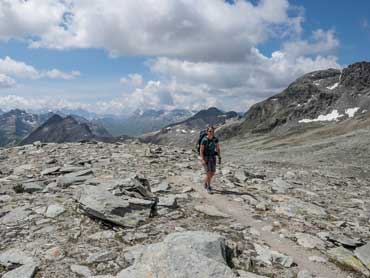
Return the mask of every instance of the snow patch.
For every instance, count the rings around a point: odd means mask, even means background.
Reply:
[[[185,133],[186,135],[187,131],[183,129],[181,131],[184,135]]]
[[[335,83],[334,85],[327,87],[327,89],[332,90],[338,87],[339,86],[339,82]]]
[[[335,121],[339,119],[339,118],[344,116],[343,114],[339,114],[337,110],[333,110],[330,114],[324,115],[319,115],[318,118],[314,119],[303,119],[298,122],[301,123],[308,123],[312,122],[329,121]]]
[[[366,109],[361,112],[361,113],[365,113],[369,110],[367,110]]]
[[[356,108],[350,108],[345,110],[345,114],[347,114],[349,118],[352,118],[359,109],[359,107],[354,107]]]
[[[192,134],[196,132],[195,130],[191,130],[190,133],[192,133]]]

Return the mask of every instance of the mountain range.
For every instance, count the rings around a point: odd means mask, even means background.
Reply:
[[[32,143],[36,140],[47,142],[66,142],[84,140],[109,140],[114,141],[116,136],[124,134],[139,136],[140,140],[157,144],[174,144],[183,146],[192,144],[196,141],[198,132],[208,125],[213,125],[217,127],[216,134],[224,139],[249,134],[269,134],[278,136],[290,133],[303,132],[307,130],[354,119],[358,120],[365,119],[369,116],[370,106],[370,62],[360,62],[351,65],[342,70],[334,69],[322,70],[308,73],[294,81],[283,91],[261,102],[254,104],[241,118],[237,112],[224,112],[214,107],[195,113],[191,111],[178,109],[170,111],[160,110],[138,110],[129,117],[105,117],[98,119],[87,119],[78,115],[60,115],[51,113],[41,114],[33,114],[17,109],[0,113],[0,146],[15,145],[22,141],[22,144]],[[89,117],[94,115],[83,113]]]

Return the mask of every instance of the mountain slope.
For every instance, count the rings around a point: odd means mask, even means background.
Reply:
[[[22,110],[14,109],[0,115],[0,146],[7,146],[16,145],[20,141],[26,136],[34,130],[42,123],[48,119],[52,114],[36,114],[28,113]]]
[[[355,117],[362,117],[367,115],[370,110],[370,62],[360,62],[349,66],[342,71],[334,69],[323,70],[309,73],[299,78],[291,84],[282,92],[263,101],[252,106],[244,116],[245,120],[235,126],[222,130],[222,136],[227,137],[249,133],[264,133],[269,132],[282,135],[289,131],[316,127],[344,120]]]
[[[188,118],[193,114],[191,111],[180,109],[175,109],[170,111],[162,110],[155,110],[151,109],[149,110],[138,110],[134,112],[131,116],[127,117],[104,117],[97,120],[97,122],[104,126],[109,132],[115,136],[125,134],[133,136],[137,136],[160,129],[172,123],[181,121]]]
[[[139,138],[144,142],[167,145],[168,144],[173,144],[177,146],[188,146],[193,144],[197,141],[199,132],[207,127],[207,126],[212,125],[216,127],[224,124],[228,122],[237,120],[239,117],[237,113],[232,111],[226,113],[214,107],[208,108],[210,109],[200,111],[191,117],[183,121],[177,123],[171,124],[162,129],[152,133],[146,134]]]
[[[47,121],[39,127],[22,141],[20,145],[30,144],[36,141],[61,143],[64,142],[74,142],[82,140],[90,140],[96,137],[86,123],[81,123],[79,122],[71,116],[64,118],[58,115],[54,115]]]

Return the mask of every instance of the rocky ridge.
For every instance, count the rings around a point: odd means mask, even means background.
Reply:
[[[45,144],[39,143],[0,150],[0,244],[0,274],[4,277],[86,277],[143,277],[150,274],[156,277],[167,277],[174,273],[181,277],[319,277],[321,269],[330,269],[331,277],[368,277],[369,233],[369,179],[361,175],[354,177],[347,174],[338,175],[332,168],[312,169],[292,160],[285,162],[277,146],[273,151],[250,151],[244,158],[239,145],[233,144],[225,151],[224,162],[216,178],[214,196],[206,197],[200,188],[203,174],[197,158],[192,151],[173,147],[162,147],[135,142],[129,143],[87,143]],[[268,239],[273,236],[288,241],[284,248],[295,245],[308,254],[307,265],[288,248],[283,251],[275,248]],[[330,260],[355,272],[346,274]],[[300,149],[312,148],[312,154],[323,150],[307,144]],[[231,211],[223,210],[230,205],[238,209]],[[194,253],[190,246],[200,249]],[[254,220],[245,222],[246,217]]]
[[[212,125],[216,127],[224,125],[230,122],[238,121],[239,116],[235,111],[224,112],[214,107],[208,109],[199,111],[199,112],[185,120],[171,124],[161,129],[151,133],[145,134],[139,137],[142,142],[147,143],[151,143],[163,145],[175,145],[181,147],[195,146],[199,136],[199,132],[207,127],[207,126]]]
[[[227,138],[248,133],[265,133],[270,132],[274,135],[283,135],[289,132],[309,129],[324,126],[322,125],[333,124],[347,119],[368,117],[370,112],[370,62],[362,62],[353,64],[342,70],[332,69],[318,71],[309,73],[299,78],[291,84],[282,92],[252,106],[246,113],[243,121],[231,126],[224,128],[220,133],[223,138]]]

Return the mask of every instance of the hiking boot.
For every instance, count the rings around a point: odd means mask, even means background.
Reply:
[[[212,190],[211,186],[207,186],[206,189],[207,193],[212,194]]]

